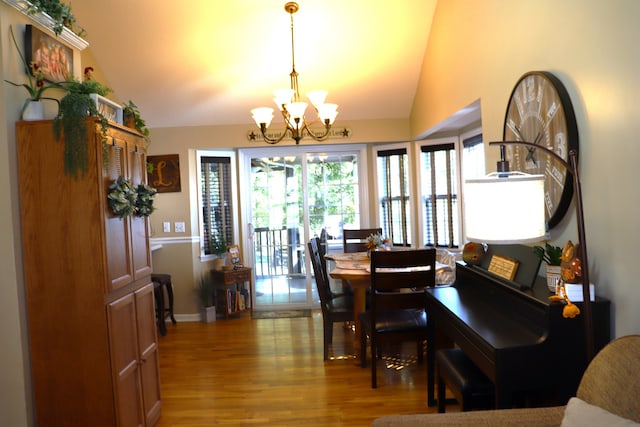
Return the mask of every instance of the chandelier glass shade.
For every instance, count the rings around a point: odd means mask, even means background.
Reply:
[[[288,133],[297,145],[303,137],[308,136],[317,141],[322,141],[326,139],[338,113],[338,104],[325,103],[328,92],[321,90],[317,90],[307,93],[307,97],[315,110],[317,117],[310,121],[306,121],[305,114],[309,103],[301,101],[298,86],[298,74],[295,69],[294,36],[293,14],[297,12],[299,8],[296,2],[287,2],[284,9],[290,14],[291,26],[292,70],[290,74],[291,87],[274,90],[274,102],[282,114],[286,128],[279,137],[268,137],[267,131],[274,116],[274,109],[267,107],[255,108],[251,110],[253,119],[260,128],[264,141],[270,144],[275,144],[283,140]],[[315,131],[309,127],[317,120],[322,122],[324,129]]]

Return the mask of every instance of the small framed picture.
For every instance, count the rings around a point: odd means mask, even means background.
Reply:
[[[227,250],[228,254],[228,258],[230,265],[232,265],[234,269],[242,268],[243,266],[240,251],[238,246],[236,245],[229,245]]]
[[[25,42],[25,57],[27,64],[33,61],[43,73],[44,79],[51,82],[69,81],[73,73],[73,50],[56,39],[35,27],[31,25],[26,25],[24,38]]]

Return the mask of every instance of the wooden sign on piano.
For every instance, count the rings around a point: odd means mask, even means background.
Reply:
[[[491,259],[488,269],[488,271],[498,276],[511,281],[515,278],[519,263],[516,259],[500,255],[494,254]]]

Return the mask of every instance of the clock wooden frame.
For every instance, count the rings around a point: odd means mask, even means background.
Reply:
[[[546,71],[530,71],[521,76],[511,93],[505,114],[503,133],[503,140],[528,142],[541,145],[554,152],[565,161],[569,162],[569,152],[573,150],[578,153],[579,140],[576,119],[570,97],[563,83],[551,73]],[[532,174],[543,174],[545,178],[545,211],[548,230],[554,227],[562,220],[570,205],[574,189],[570,173],[558,160],[540,150],[525,145],[511,145],[506,148],[506,157],[512,169]]]

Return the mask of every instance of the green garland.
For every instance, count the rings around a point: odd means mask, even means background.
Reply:
[[[109,205],[115,215],[121,219],[134,214],[143,217],[149,216],[155,209],[153,205],[154,200],[157,190],[145,184],[140,184],[136,187],[131,181],[120,176],[109,187],[110,192],[107,196]]]

